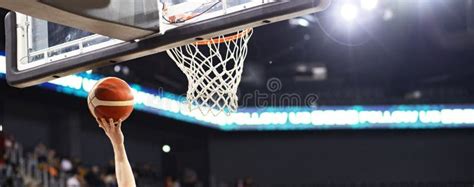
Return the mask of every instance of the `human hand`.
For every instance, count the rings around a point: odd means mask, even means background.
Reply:
[[[124,141],[124,136],[121,130],[122,121],[120,118],[120,120],[116,122],[111,118],[107,121],[106,119],[102,118],[97,120],[98,123],[100,128],[102,128],[110,140],[113,146],[118,146],[123,145]]]

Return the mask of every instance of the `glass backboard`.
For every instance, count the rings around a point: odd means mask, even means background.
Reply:
[[[6,26],[7,42],[6,46],[7,56],[7,81],[12,85],[18,87],[25,87],[35,85],[50,80],[98,67],[109,65],[157,53],[202,39],[230,33],[246,28],[252,28],[324,10],[330,4],[330,0],[310,0],[300,1],[278,0],[159,0],[155,1],[145,0],[71,0],[67,1],[51,0],[39,1],[0,1],[0,6],[15,11],[7,15]]]
[[[17,14],[17,57],[17,69],[19,72],[30,69],[53,62],[82,54],[86,54],[93,51],[111,46],[116,44],[123,43],[123,41],[81,30],[46,21],[21,14]]]

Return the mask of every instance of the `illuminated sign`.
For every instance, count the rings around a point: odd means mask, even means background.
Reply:
[[[323,106],[313,109],[298,107],[293,108],[255,109],[246,108],[228,118],[220,128],[231,130],[257,129],[262,130],[321,129],[353,129],[376,128],[391,128],[395,129],[408,128],[451,128],[474,127],[474,105],[397,105],[393,106],[365,106],[335,107]]]
[[[163,91],[144,88],[136,84],[131,84],[135,98],[135,108],[138,110],[196,124],[217,128],[223,130],[293,130],[316,129],[351,129],[384,128],[396,129],[407,128],[449,128],[474,127],[474,105],[406,105],[384,106],[331,106],[309,107],[286,107],[242,108],[237,112],[230,115],[222,114],[217,116],[209,115],[205,116],[197,110],[190,111],[184,97]],[[41,87],[76,96],[85,98],[92,87],[102,76],[88,73],[80,73],[51,81],[40,85]],[[0,58],[0,77],[4,77],[5,71],[4,58]]]
[[[6,71],[6,65],[5,61],[6,61],[4,54],[4,52],[2,51],[0,51],[0,77],[4,77],[4,75]]]

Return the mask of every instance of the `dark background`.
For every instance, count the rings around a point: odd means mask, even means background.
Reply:
[[[291,26],[287,21],[256,29],[252,41],[240,93],[250,93],[256,90],[267,91],[265,83],[269,78],[278,77],[284,86],[280,93],[319,94],[319,105],[386,104],[435,104],[472,103],[474,98],[472,83],[474,76],[474,44],[472,34],[472,9],[466,6],[469,0],[444,1],[440,0],[420,1],[383,1],[378,7],[389,8],[394,11],[394,18],[390,21],[381,20],[381,10],[366,16],[351,28],[349,37],[342,22],[335,20],[334,13],[342,1],[335,1],[329,10],[315,16],[319,20],[308,27]],[[323,184],[385,184],[399,185],[411,183],[432,185],[460,182],[461,186],[471,186],[474,176],[473,129],[383,130],[349,130],[267,132],[223,132],[135,111],[124,127],[127,149],[131,162],[138,163],[150,162],[163,174],[167,172],[178,173],[189,167],[197,171],[200,179],[208,184],[233,184],[237,178],[252,177],[259,186],[295,186]],[[39,142],[43,142],[65,155],[82,158],[88,164],[106,163],[113,156],[108,140],[87,111],[85,100],[37,88],[16,89],[8,86],[2,79],[0,87],[4,131],[13,134],[27,148],[31,148]],[[101,68],[93,71],[106,75],[119,76],[129,81],[153,88],[161,88],[179,94],[185,93],[187,83],[185,77],[163,53],[121,64],[131,69],[128,75],[114,72],[112,67]],[[296,69],[301,64],[308,66],[321,65],[328,69],[328,78],[324,80],[301,80]],[[160,150],[163,144],[171,144],[172,152],[165,154]],[[344,44],[328,36],[321,28],[325,29]],[[420,92],[422,97],[411,97],[412,92]]]
[[[0,46],[0,50],[4,51],[5,47],[5,31],[4,24],[4,20],[5,19],[0,19],[0,25],[1,23],[0,30],[0,40],[1,44]],[[8,10],[2,9],[0,7],[0,14],[2,18],[6,15],[7,11]]]
[[[161,175],[174,173],[178,175],[186,168],[192,168],[197,172],[201,180],[213,184],[232,184],[239,178],[252,177],[259,186],[291,185],[373,183],[378,184],[384,183],[388,184],[402,182],[432,183],[471,181],[474,175],[474,148],[474,129],[397,130],[317,131],[263,132],[222,132],[135,111],[132,116],[123,126],[126,139],[126,145],[130,161],[135,164],[151,163]],[[64,155],[82,159],[86,165],[104,164],[114,156],[108,140],[87,111],[85,99],[81,99],[38,88],[12,89],[3,83],[1,96],[5,112],[4,131],[13,134],[24,146],[26,150],[31,150],[37,143],[42,142]],[[162,153],[161,146],[165,144],[171,145],[171,153]]]

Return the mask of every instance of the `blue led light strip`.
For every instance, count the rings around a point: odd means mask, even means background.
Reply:
[[[377,128],[400,129],[429,128],[459,128],[474,127],[474,105],[405,105],[383,106],[323,106],[315,108],[303,107],[285,107],[243,108],[229,116],[222,114],[218,116],[204,116],[197,110],[190,111],[185,103],[185,98],[168,92],[144,88],[136,84],[131,84],[135,98],[135,109],[187,122],[225,130],[294,130],[317,129],[360,129]],[[54,80],[38,86],[63,93],[85,98],[92,87],[102,76],[94,74],[82,73]],[[5,74],[4,58],[0,58],[0,77],[4,78]]]

